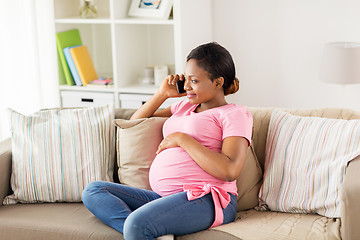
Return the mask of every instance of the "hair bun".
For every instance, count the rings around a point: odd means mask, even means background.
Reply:
[[[226,89],[224,90],[224,94],[227,95],[236,93],[239,89],[239,82],[238,78],[234,77],[236,78],[234,79],[232,84]]]

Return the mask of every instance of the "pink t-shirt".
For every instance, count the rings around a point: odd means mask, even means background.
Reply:
[[[235,136],[240,136],[246,138],[250,144],[252,132],[253,120],[251,115],[245,107],[233,104],[229,104],[197,113],[193,112],[198,105],[194,105],[185,100],[171,106],[172,116],[164,123],[163,130],[164,138],[170,134],[176,132],[182,132],[190,135],[204,146],[217,152],[221,152],[222,142],[226,137]],[[182,148],[178,147],[166,149],[159,153],[154,160],[150,168],[149,179],[152,190],[162,196],[165,196],[179,192],[183,192],[185,185],[207,186],[216,187],[230,193],[237,194],[236,181],[230,182],[218,179],[204,171]]]

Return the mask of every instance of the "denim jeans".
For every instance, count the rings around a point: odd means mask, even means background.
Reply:
[[[207,229],[212,225],[215,216],[214,205],[211,194],[207,194],[201,198],[190,201],[188,201],[186,192],[182,192],[163,197],[152,191],[109,182],[97,181],[89,183],[83,191],[82,198],[84,204],[96,217],[109,226],[124,234],[126,240],[154,239],[157,237],[169,234],[180,235],[188,234]],[[237,208],[237,200],[235,195],[231,194],[231,201],[223,211],[224,215],[224,219],[223,223],[229,223],[235,220]]]

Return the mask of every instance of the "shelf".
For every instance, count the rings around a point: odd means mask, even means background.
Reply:
[[[103,18],[99,17],[95,18],[87,18],[73,17],[71,18],[63,18],[55,19],[55,23],[59,23],[76,24],[110,24],[111,22],[111,20],[110,19],[105,17]]]
[[[72,94],[78,96],[87,94],[96,96],[101,94],[112,96],[116,108],[121,106],[120,98],[129,95],[136,95],[143,100],[156,93],[158,86],[141,84],[138,79],[144,77],[144,70],[150,66],[168,65],[169,73],[182,72],[188,51],[200,42],[208,42],[212,40],[212,29],[210,24],[212,15],[211,4],[206,0],[174,0],[173,9],[173,15],[168,19],[145,17],[132,17],[127,14],[132,0],[94,0],[98,10],[98,15],[94,18],[81,18],[79,14],[79,0],[53,0],[56,32],[61,32],[73,29],[79,29],[82,43],[87,46],[95,68],[99,76],[112,76],[114,81],[113,88],[80,86],[69,86],[65,84],[61,71],[58,80],[64,84],[59,86],[60,93]],[[199,35],[199,26],[202,30]],[[74,105],[78,104],[74,99]]]
[[[130,85],[122,87],[116,89],[113,87],[98,87],[76,86],[60,85],[60,90],[65,91],[63,90],[70,91],[77,91],[90,92],[88,91],[95,92],[112,92],[136,94],[153,94],[157,91],[158,87],[154,85],[147,85],[133,84],[135,85]]]
[[[157,91],[158,87],[159,86],[151,85],[142,85],[136,84],[138,85],[130,85],[122,87],[119,88],[118,91],[120,93],[140,94],[153,94]]]
[[[116,24],[136,24],[155,25],[172,25],[174,24],[174,20],[172,19],[164,20],[160,19],[146,18],[126,18],[124,19],[115,19],[114,22]]]
[[[88,91],[95,92],[114,92],[114,88],[112,87],[107,88],[103,87],[92,87],[76,86],[60,85],[60,90],[75,91],[79,91],[90,92]]]
[[[60,18],[55,20],[55,23],[76,24],[109,24],[113,22],[113,23],[118,24],[132,24],[151,25],[173,25],[174,23],[173,19],[164,20],[160,19],[138,18],[134,18],[118,19],[112,20],[108,18],[87,18],[74,17],[70,18]]]

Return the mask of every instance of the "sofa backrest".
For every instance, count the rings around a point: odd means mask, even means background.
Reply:
[[[360,119],[360,112],[351,109],[343,108],[325,108],[303,109],[268,108],[246,107],[252,115],[254,120],[253,137],[252,141],[255,152],[261,166],[264,171],[265,153],[267,134],[272,111],[276,109],[285,111],[295,115],[303,116],[320,117],[338,119]],[[134,109],[116,109],[115,114],[115,118],[129,119],[136,110]]]
[[[252,140],[254,149],[260,164],[264,171],[266,141],[268,129],[272,111],[276,108],[262,108],[246,107],[252,115],[254,121],[253,138]],[[348,120],[353,119],[360,119],[360,112],[351,109],[341,108],[328,108],[306,109],[287,109],[277,108],[278,110],[282,110],[290,113],[294,115],[303,116],[316,117],[320,117],[338,119],[344,119]]]
[[[117,108],[119,109],[115,109],[114,115],[115,119],[124,119],[128,120],[136,110],[137,109],[129,109]]]

